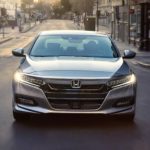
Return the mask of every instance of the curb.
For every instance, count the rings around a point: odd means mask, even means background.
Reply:
[[[38,24],[34,25],[27,29],[21,32],[21,33],[25,33],[29,31],[35,27],[38,26],[36,25]]]
[[[0,40],[0,44],[2,44],[13,39],[13,37],[10,37],[1,41]]]
[[[145,63],[138,61],[136,61],[137,64],[145,68],[149,68],[150,70],[150,64]]]
[[[13,37],[8,37],[10,38],[7,38],[3,40],[0,41],[0,44],[2,44],[9,41],[13,39]],[[38,25],[33,25],[35,26],[32,26],[24,31],[20,32],[22,33],[25,33],[32,29],[36,26]]]

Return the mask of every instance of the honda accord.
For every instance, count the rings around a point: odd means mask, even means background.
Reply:
[[[130,68],[125,60],[126,59],[132,58],[136,55],[133,51],[125,50],[123,55],[121,55],[117,47],[110,37],[106,35],[89,31],[73,31],[44,31],[38,34],[36,38],[25,48],[18,48],[13,50],[12,52],[14,56],[22,57],[20,65],[14,75],[13,82],[13,115],[16,120],[22,120],[34,114],[66,113],[75,114],[98,114],[126,116],[129,119],[133,119],[135,115],[136,91],[136,77],[134,73]]]

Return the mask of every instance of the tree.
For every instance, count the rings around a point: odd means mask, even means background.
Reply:
[[[34,1],[32,0],[20,0],[23,2],[21,3],[28,4],[33,4]]]
[[[39,2],[34,4],[34,11],[39,13],[43,15],[51,16],[52,12],[52,7],[50,3],[42,1]]]
[[[55,15],[55,17],[59,18],[60,17],[64,14],[64,8],[62,6],[60,2],[55,3],[52,7],[53,11]]]
[[[71,10],[71,5],[69,0],[61,0],[61,5],[65,13],[66,12],[67,12]]]
[[[35,2],[32,0],[21,0],[22,5],[21,3],[21,5],[22,9],[26,12],[29,12],[30,10],[30,6]]]
[[[64,15],[66,14],[64,13],[71,11],[71,5],[70,0],[61,0],[56,2],[55,2],[52,7],[53,7],[53,11],[56,17],[60,17]]]
[[[70,2],[72,6],[72,11],[75,12],[79,13],[80,14],[85,13],[89,15],[91,15],[93,10],[94,0],[70,0]]]

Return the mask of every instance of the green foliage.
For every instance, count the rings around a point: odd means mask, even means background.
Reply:
[[[59,17],[63,15],[64,14],[64,10],[59,3],[55,4],[53,7],[53,11],[55,15],[55,16],[59,16]]]
[[[52,9],[50,4],[45,2],[41,2],[43,1],[40,2],[35,4],[34,7],[35,10],[43,14],[47,14],[47,15],[51,14]]]
[[[71,5],[69,0],[61,0],[61,5],[64,10],[64,12],[70,11],[71,9]]]
[[[33,4],[33,0],[21,0],[21,6],[22,10],[25,10],[23,11],[28,12],[29,10],[29,6]]]
[[[86,13],[90,15],[91,15],[93,10],[94,0],[69,0],[72,6],[72,11],[78,13],[79,14]]]
[[[67,12],[71,11],[71,4],[69,0],[61,0],[59,1],[52,6],[53,7],[53,11],[56,17],[61,17],[62,16]]]
[[[33,4],[34,1],[32,0],[21,0],[22,4],[28,5]]]

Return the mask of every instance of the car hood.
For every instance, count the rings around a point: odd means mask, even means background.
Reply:
[[[27,56],[25,61],[23,62],[21,66],[21,69],[24,73],[33,75],[38,76],[46,77],[51,78],[95,78],[111,78],[114,74],[119,73],[120,75],[120,72],[118,72],[122,66],[124,62],[122,58],[97,58],[77,57],[31,57]]]

